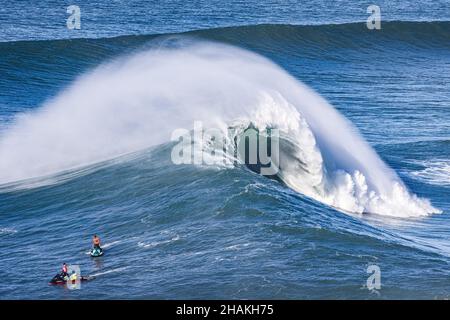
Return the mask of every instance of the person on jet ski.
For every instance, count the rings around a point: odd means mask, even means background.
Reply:
[[[61,275],[63,278],[67,276],[68,276],[68,269],[66,263],[63,263],[62,269],[61,271]]]
[[[96,235],[94,235],[93,238],[93,244],[94,248],[102,249],[100,247],[100,238]]]

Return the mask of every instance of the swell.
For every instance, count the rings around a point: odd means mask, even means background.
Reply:
[[[313,25],[289,25],[285,24],[271,25],[253,25],[208,29],[178,33],[121,36],[112,38],[91,38],[0,42],[0,119],[0,131],[17,112],[32,108],[42,103],[44,99],[57,95],[58,91],[69,85],[78,75],[95,67],[100,63],[114,58],[119,55],[128,54],[159,42],[162,47],[175,46],[173,39],[180,35],[231,44],[260,52],[278,62],[287,54],[293,57],[309,58],[315,61],[370,61],[375,63],[384,59],[397,59],[400,64],[423,63],[422,57],[434,61],[447,56],[450,48],[450,21],[434,22],[409,22],[393,21],[382,23],[382,29],[378,31],[368,30],[363,22],[357,23]],[[380,59],[382,53],[386,54]],[[423,49],[427,51],[417,51]]]
[[[450,21],[434,21],[426,22],[404,21],[387,21],[382,23],[381,30],[368,30],[364,22],[336,24],[311,25],[265,24],[204,29],[179,33],[173,33],[142,35],[131,35],[106,38],[87,38],[67,39],[0,42],[0,54],[5,58],[9,54],[38,54],[47,48],[65,55],[70,59],[76,57],[81,59],[104,54],[124,48],[137,47],[156,37],[178,35],[185,35],[204,38],[210,40],[218,40],[238,44],[245,44],[251,42],[259,42],[263,39],[266,46],[270,46],[271,42],[296,46],[300,45],[325,48],[334,47],[345,47],[352,48],[365,47],[374,45],[374,41],[387,40],[396,41],[413,44],[420,46],[450,47]],[[393,43],[382,43],[384,47]]]

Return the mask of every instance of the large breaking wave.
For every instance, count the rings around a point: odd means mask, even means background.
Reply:
[[[342,210],[359,213],[366,212],[397,216],[418,216],[439,212],[429,202],[410,193],[394,171],[385,164],[351,124],[324,99],[269,60],[251,52],[226,45],[179,39],[175,41],[159,42],[148,50],[110,62],[79,78],[66,90],[34,112],[20,115],[0,136],[0,184],[4,185],[53,174],[106,160],[166,142],[175,128],[192,128],[194,121],[201,121],[207,127],[220,128],[225,131],[232,123],[251,124],[261,129],[278,128],[284,138],[281,150],[279,178],[289,187],[312,198]]]

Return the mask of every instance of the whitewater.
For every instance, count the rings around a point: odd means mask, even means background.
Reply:
[[[370,213],[400,217],[421,216],[441,212],[426,199],[418,197],[410,192],[398,176],[375,152],[352,124],[321,96],[268,59],[252,52],[229,45],[182,38],[161,40],[148,44],[145,49],[107,62],[80,76],[68,87],[33,111],[20,114],[0,134],[0,185],[6,190],[12,186],[30,187],[30,181],[43,180],[64,172],[83,172],[84,168],[112,159],[168,142],[173,131],[179,128],[192,129],[194,121],[201,121],[206,128],[218,128],[225,132],[230,125],[237,122],[244,128],[251,125],[261,130],[277,127],[282,135],[279,178],[293,190],[345,212],[356,213]]]

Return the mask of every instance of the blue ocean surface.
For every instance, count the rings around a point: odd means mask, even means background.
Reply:
[[[68,1],[27,1],[3,3],[0,7],[0,279],[0,299],[450,299],[450,2],[446,1],[377,1],[381,11],[381,30],[368,30],[366,23],[370,1],[188,1],[82,1],[76,1],[81,11],[81,28],[72,30],[66,27]],[[194,141],[193,154],[204,157],[224,155],[222,163],[175,164],[172,157],[176,142],[172,135],[176,129],[193,130],[196,122],[225,131],[230,141],[242,138],[248,127],[280,131],[280,170],[275,178],[257,174],[239,161],[227,161],[234,156],[232,142],[225,153],[210,140]],[[47,284],[64,263],[80,266],[81,274],[93,276],[77,290]],[[105,256],[91,259],[89,252],[93,233],[100,235]],[[371,270],[379,270],[380,286],[370,287]]]

